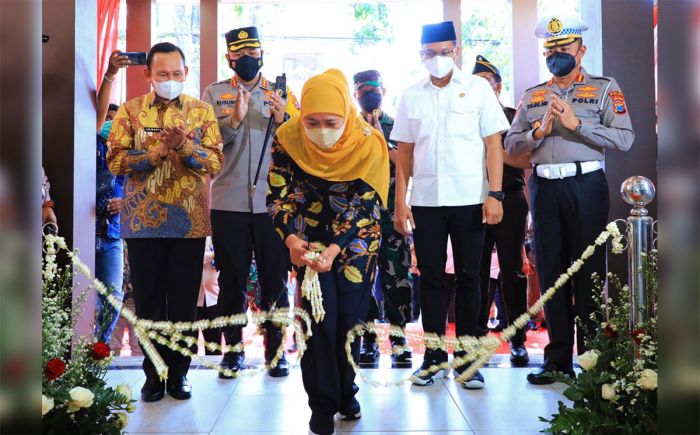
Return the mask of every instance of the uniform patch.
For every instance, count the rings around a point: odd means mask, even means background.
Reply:
[[[532,95],[534,97],[540,97],[545,95],[550,91],[546,90],[539,90],[532,92],[531,96]]]
[[[546,100],[544,96],[537,96],[530,99],[529,103],[539,103]]]
[[[238,86],[238,82],[236,76],[233,76],[230,81],[231,87],[233,88],[237,88]]]
[[[576,82],[581,83],[584,81],[584,75],[582,74],[578,74],[576,80]]]
[[[623,114],[627,113],[625,100],[624,95],[621,91],[612,91],[607,94],[611,99],[613,103],[613,107],[614,113],[619,114]]]
[[[599,90],[599,88],[588,85],[580,87],[578,87],[577,90],[585,92],[591,92]]]
[[[597,94],[589,92],[580,92],[576,93],[576,95],[577,98],[594,98],[598,95]]]
[[[220,97],[222,100],[226,100],[235,99],[235,95],[231,93],[225,93],[221,95],[220,96]]]
[[[234,109],[229,107],[226,107],[222,109],[222,113],[227,115],[230,114],[234,113]]]

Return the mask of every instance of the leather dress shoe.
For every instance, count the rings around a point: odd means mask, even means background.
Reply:
[[[244,353],[237,353],[232,352],[224,354],[221,364],[221,368],[233,370],[233,372],[237,372],[244,367],[245,355]],[[231,379],[235,376],[229,376],[219,371],[218,377],[221,379]]]
[[[575,374],[572,369],[562,370],[558,368],[553,366],[544,365],[531,371],[527,376],[527,381],[532,384],[537,385],[549,385],[557,381],[552,377],[555,372],[560,372],[569,377],[575,378]]]
[[[168,394],[175,399],[180,400],[187,400],[191,398],[191,391],[192,389],[190,384],[185,375],[181,375],[168,380],[167,387]]]
[[[141,390],[141,397],[142,401],[147,402],[153,402],[161,400],[164,396],[165,392],[165,382],[161,381],[156,375],[152,377],[147,377],[147,378]]]
[[[276,366],[269,369],[268,372],[271,377],[284,377],[289,375],[290,371],[290,365],[283,353],[281,357],[278,361]],[[265,363],[269,365],[269,361]]]
[[[359,364],[376,364],[379,358],[379,348],[376,342],[375,336],[371,334],[367,334],[362,337],[362,342],[359,357]]]
[[[529,362],[529,356],[527,350],[524,345],[519,346],[512,346],[510,352],[511,354],[510,359],[512,366],[517,367],[526,367]]]

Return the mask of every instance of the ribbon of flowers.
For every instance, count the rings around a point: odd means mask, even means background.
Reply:
[[[447,362],[431,366],[408,378],[393,382],[382,382],[371,379],[360,371],[352,355],[351,345],[357,337],[367,333],[378,334],[378,329],[373,323],[367,324],[358,324],[348,332],[345,346],[346,354],[349,364],[364,382],[376,387],[400,386],[406,382],[412,381],[417,377],[421,377],[434,373],[439,370],[453,368],[459,372],[460,367],[469,366],[454,380],[461,382],[470,379],[476,371],[489,362],[490,358],[500,345],[511,340],[518,329],[525,327],[529,320],[540,312],[544,306],[560,288],[564,286],[594,253],[596,248],[604,245],[611,238],[612,253],[619,254],[625,250],[622,244],[623,237],[615,221],[607,225],[605,230],[597,237],[594,243],[586,248],[579,259],[574,261],[571,265],[539,299],[531,306],[529,310],[520,316],[497,337],[488,335],[481,337],[465,336],[454,338],[444,336],[440,337],[431,333],[425,335],[407,332],[399,327],[392,325],[389,329],[389,335],[396,337],[402,337],[408,340],[424,341],[426,348],[446,351],[450,346],[456,351],[463,351],[464,355],[454,357],[451,365]],[[394,346],[392,352],[397,354],[408,348],[403,346]]]
[[[100,281],[93,277],[89,267],[82,262],[77,253],[70,250],[62,237],[47,234],[45,238],[46,265],[43,271],[44,280],[52,280],[57,272],[56,254],[61,250],[65,250],[75,269],[87,278],[98,293],[104,296],[108,303],[115,308],[120,310],[120,314],[126,321],[134,326],[134,331],[143,348],[145,354],[153,363],[156,371],[163,380],[167,379],[169,369],[156,349],[151,339],[174,350],[198,360],[204,365],[234,377],[241,376],[241,372],[235,373],[216,364],[210,363],[179,344],[182,340],[190,347],[197,341],[194,337],[181,335],[181,331],[195,331],[201,329],[219,328],[236,325],[245,326],[249,320],[247,313],[189,322],[175,322],[140,319],[109,292],[108,288]],[[295,331],[300,358],[307,348],[306,342],[311,335],[311,318],[305,310],[298,308],[291,309],[283,308],[253,313],[250,320],[258,326],[267,321],[279,326],[291,325]],[[223,346],[213,343],[205,343],[208,349],[238,352],[242,351],[247,343]],[[283,339],[274,357],[267,367],[276,365],[284,351],[284,341]],[[265,370],[244,370],[245,375],[256,374]]]
[[[301,286],[302,297],[308,299],[312,308],[312,315],[316,323],[321,323],[325,317],[325,311],[323,305],[323,301],[321,289],[317,271],[307,267],[305,273]],[[318,252],[308,252],[305,256],[306,260],[314,261],[318,259],[321,254]]]

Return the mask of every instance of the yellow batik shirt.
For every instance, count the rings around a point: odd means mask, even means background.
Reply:
[[[186,95],[166,103],[158,102],[152,92],[128,101],[121,106],[114,120],[107,142],[108,149],[107,160],[110,171],[117,175],[125,175],[124,198],[121,214],[121,238],[201,238],[211,234],[206,174],[213,175],[220,171],[223,159],[222,140],[214,110],[210,104]],[[180,151],[172,150],[164,159],[159,155],[160,133],[165,126],[184,126],[188,138]]]

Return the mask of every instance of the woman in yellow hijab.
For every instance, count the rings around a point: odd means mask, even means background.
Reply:
[[[381,238],[380,225],[380,208],[386,203],[389,185],[389,155],[383,135],[363,120],[353,106],[347,81],[341,71],[329,70],[309,79],[304,85],[301,96],[301,115],[288,121],[279,128],[272,149],[272,161],[269,174],[268,207],[277,231],[289,249],[292,262],[298,267],[300,282],[309,267],[318,273],[326,318],[319,323],[313,323],[307,350],[301,362],[302,374],[312,413],[310,424],[311,434],[333,434],[335,413],[344,419],[355,419],[360,417],[360,406],[355,396],[358,389],[354,382],[355,375],[347,360],[345,349],[345,338],[348,330],[366,319]],[[318,258],[313,260],[306,257],[309,252],[319,252]],[[353,344],[353,355],[359,355],[359,341]],[[305,300],[305,308],[311,313],[310,304]]]

